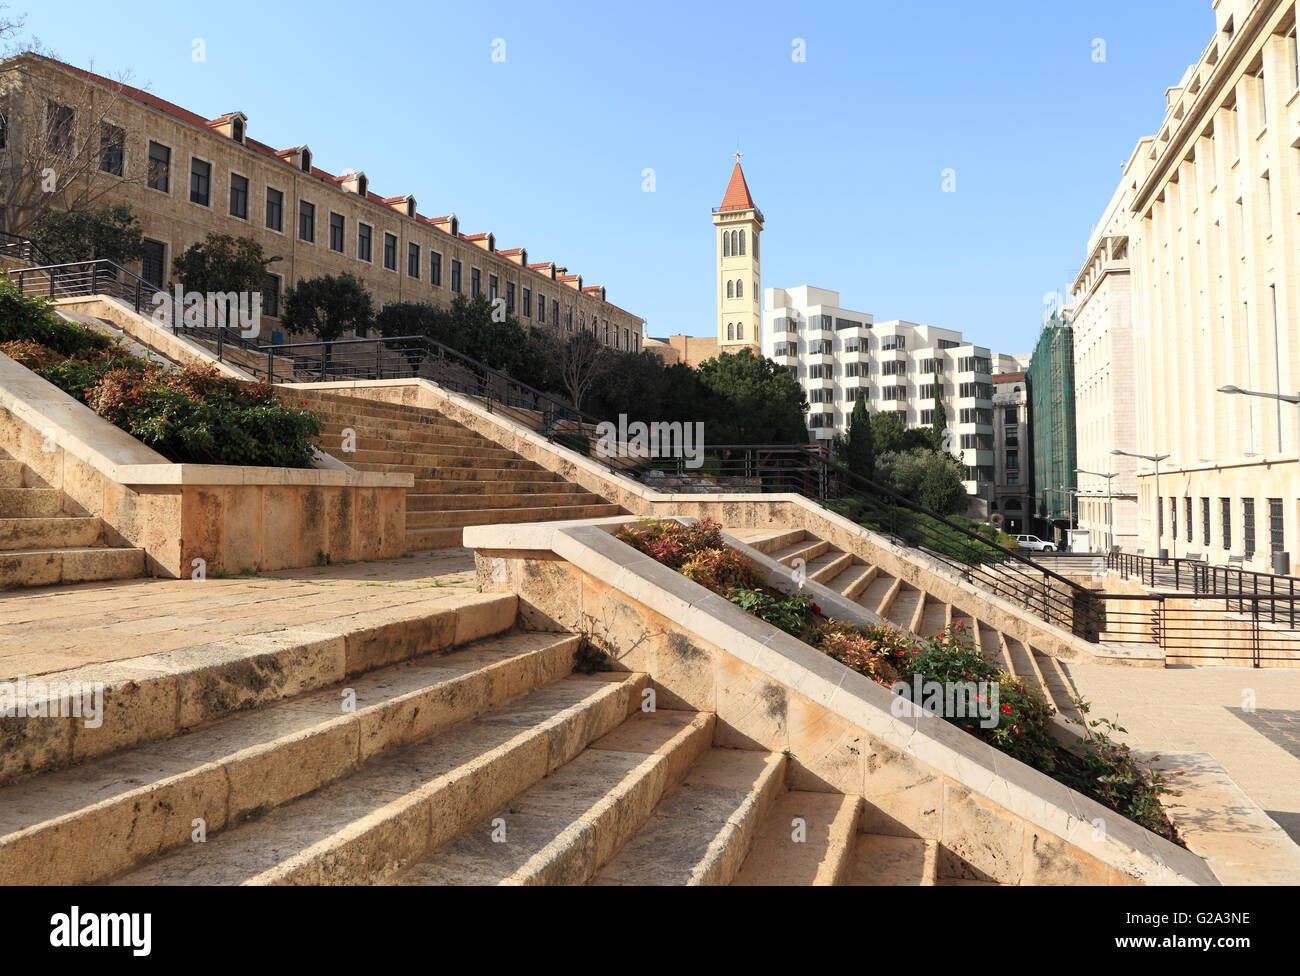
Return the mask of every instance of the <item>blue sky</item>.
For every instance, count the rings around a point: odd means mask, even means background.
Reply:
[[[424,214],[458,213],[463,233],[494,231],[500,248],[526,246],[532,261],[554,260],[608,290],[609,300],[646,318],[650,335],[714,333],[712,208],[720,202],[738,146],[754,199],[765,215],[763,286],[813,285],[838,290],[851,309],[957,329],[998,352],[1029,352],[1036,338],[1045,292],[1065,290],[1137,138],[1158,128],[1166,90],[1199,55],[1215,27],[1209,0],[1088,0],[1037,2],[676,3],[363,3],[316,0],[305,17],[294,4],[229,1],[219,6],[138,1],[128,15],[105,17],[100,2],[12,0],[9,10],[27,14],[27,30],[63,59],[113,76],[128,70],[132,83],[208,117],[239,109],[249,115],[249,135],[282,148],[307,142],[325,170],[364,169],[377,193],[415,193]],[[943,169],[956,171],[956,193],[941,192]],[[642,191],[645,168],[655,170],[655,193]],[[205,43],[206,62],[192,60],[194,38]],[[1096,37],[1105,40],[1105,62],[1092,60]],[[791,58],[796,38],[805,41],[806,61]],[[493,61],[494,40],[504,40],[505,61]]]

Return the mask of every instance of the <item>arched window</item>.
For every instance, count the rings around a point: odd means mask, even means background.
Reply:
[[[734,325],[731,323],[727,323],[727,339],[730,340],[734,339]]]
[[[737,255],[741,252],[738,249],[738,232],[734,230],[731,233],[731,251],[733,256]]]
[[[737,279],[735,283],[735,292],[737,298],[743,298],[743,280]]]
[[[722,252],[724,257],[729,257],[731,252],[730,243],[730,233],[725,230],[722,234]]]
[[[727,297],[732,299],[733,295],[733,283],[730,279],[727,282]]]
[[[743,323],[737,323],[737,332],[736,337],[739,341],[744,339],[744,327]]]
[[[745,231],[741,230],[739,234],[739,254],[743,256],[746,252],[745,245]]]

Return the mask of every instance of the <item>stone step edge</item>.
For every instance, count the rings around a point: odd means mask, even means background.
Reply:
[[[102,684],[102,725],[91,728],[80,714],[80,699],[72,699],[75,709],[56,699],[57,713],[47,703],[44,717],[28,717],[15,725],[0,755],[0,785],[20,775],[55,769],[166,738],[231,713],[331,685],[352,676],[429,653],[446,650],[511,628],[515,622],[518,601],[513,594],[469,594],[465,603],[444,609],[429,606],[382,608],[335,619],[317,628],[294,628],[235,637],[228,640],[100,664],[85,665],[27,678],[49,687],[74,685],[98,698],[97,687]]]
[[[370,760],[418,743],[452,725],[486,713],[507,701],[570,674],[580,636],[556,632],[549,644],[514,654],[412,691],[387,696],[352,712],[329,716],[322,712],[319,722],[212,758],[193,761],[193,767],[0,837],[0,877],[25,884],[91,884],[121,873],[188,842],[193,826],[184,809],[200,797],[225,815],[219,820],[205,823],[205,832],[214,833],[350,775]],[[483,638],[449,654],[436,652],[412,660],[454,667],[458,656],[476,655],[490,648],[495,636]],[[279,709],[294,708],[300,699],[289,697],[252,712],[237,713],[209,725],[236,722],[256,714],[255,722]],[[394,672],[392,667],[371,671],[360,681],[378,684]],[[96,850],[94,864],[86,864],[85,851]],[[330,691],[326,687],[299,697]],[[0,803],[5,800],[5,788],[0,786]],[[452,707],[439,713],[439,703]],[[150,744],[137,751],[149,754]]]

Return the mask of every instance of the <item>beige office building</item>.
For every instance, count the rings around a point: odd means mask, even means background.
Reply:
[[[1133,161],[1129,163],[1120,183],[1088,243],[1086,261],[1072,284],[1076,463],[1081,472],[1077,476],[1077,528],[1088,532],[1090,552],[1105,552],[1109,546],[1134,553],[1139,548],[1138,529],[1137,464],[1133,457],[1113,455],[1114,449],[1137,452],[1136,404],[1129,229]],[[1152,140],[1141,142],[1135,155],[1140,155]]]
[[[1300,412],[1294,404],[1269,398],[1300,392],[1300,77],[1294,0],[1222,0],[1214,5],[1216,32],[1198,60],[1167,94],[1167,112],[1154,138],[1139,145],[1126,177],[1132,223],[1129,230],[1135,346],[1137,443],[1139,453],[1170,455],[1160,466],[1158,499],[1151,463],[1138,461],[1139,547],[1149,554],[1165,547],[1173,556],[1204,555],[1213,563],[1238,562],[1261,571],[1294,563],[1300,544]],[[1264,396],[1215,392],[1226,384]]]
[[[525,248],[500,249],[492,233],[462,234],[456,214],[426,217],[410,192],[387,197],[371,189],[365,172],[349,170],[337,175],[318,168],[307,144],[279,149],[252,138],[256,120],[238,111],[207,118],[138,89],[35,54],[23,54],[0,63],[0,146],[5,180],[31,179],[33,164],[40,173],[38,148],[57,140],[57,155],[73,162],[94,154],[91,166],[54,165],[52,170],[74,169],[80,179],[60,182],[45,205],[67,209],[90,180],[107,191],[96,203],[126,203],[140,220],[145,235],[145,256],[134,270],[159,287],[170,281],[172,259],[213,232],[254,239],[271,259],[264,294],[263,342],[279,337],[277,320],[283,292],[299,280],[348,271],[362,280],[378,307],[398,301],[448,305],[458,295],[504,299],[507,309],[524,323],[571,333],[590,331],[612,349],[639,351],[644,320],[606,301],[605,288],[554,262],[531,259]]]

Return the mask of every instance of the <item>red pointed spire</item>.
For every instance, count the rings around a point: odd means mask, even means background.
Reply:
[[[749,191],[740,163],[738,159],[734,166],[723,200],[719,209],[720,211],[756,209]]]

